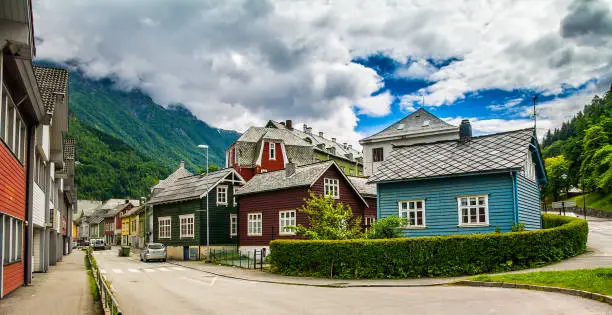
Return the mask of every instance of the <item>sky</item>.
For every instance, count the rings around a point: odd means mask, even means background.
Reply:
[[[596,95],[608,90],[612,81],[612,0],[345,0],[226,0],[222,1],[152,0],[34,0],[34,20],[38,59],[76,65],[91,78],[110,77],[120,89],[141,89],[161,105],[183,104],[202,120],[215,127],[244,131],[251,125],[261,126],[269,119],[279,120],[292,119],[295,126],[305,124],[357,147],[359,139],[377,132],[421,107],[453,124],[469,118],[476,135],[533,127],[533,96],[539,94],[536,107],[539,135],[569,119]]]

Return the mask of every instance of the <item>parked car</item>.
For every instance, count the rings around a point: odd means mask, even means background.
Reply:
[[[165,262],[167,258],[167,252],[166,248],[163,244],[157,243],[148,243],[145,247],[140,254],[140,260],[147,262],[150,260],[160,260]]]
[[[90,242],[90,247],[94,248],[92,249],[95,250],[104,250],[105,248],[105,244],[104,239],[92,239]]]

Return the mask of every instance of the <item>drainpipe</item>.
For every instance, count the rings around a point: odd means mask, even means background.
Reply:
[[[32,252],[33,226],[32,222],[33,220],[33,186],[34,182],[33,177],[33,167],[35,164],[34,154],[35,146],[35,135],[36,125],[27,127],[28,133],[28,147],[26,161],[27,161],[26,174],[27,178],[26,193],[27,198],[26,199],[26,223],[27,221],[26,232],[24,238],[24,257],[23,258],[25,263],[24,274],[24,284],[29,285],[32,281],[32,273],[33,263],[32,258],[33,250]]]
[[[513,220],[515,224],[517,224],[519,219],[518,214],[518,193],[517,172],[510,172],[511,178],[512,176],[513,186]]]

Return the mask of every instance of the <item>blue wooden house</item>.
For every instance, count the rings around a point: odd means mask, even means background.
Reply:
[[[465,120],[461,123],[459,139],[395,147],[390,156],[369,180],[377,184],[378,200],[378,219],[394,215],[409,218],[409,224],[404,230],[406,236],[420,236],[494,232],[498,228],[503,232],[511,231],[512,225],[521,222],[529,230],[539,229],[541,225],[539,185],[547,181],[544,167],[534,129],[525,129],[482,136],[472,137],[469,121]]]

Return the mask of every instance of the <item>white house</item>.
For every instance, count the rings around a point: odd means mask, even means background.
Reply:
[[[457,139],[459,138],[459,127],[449,124],[422,108],[416,111],[383,130],[375,134],[360,140],[363,150],[364,166],[364,176],[371,176],[375,173],[382,162],[388,157],[394,146],[401,145],[407,145]]]

